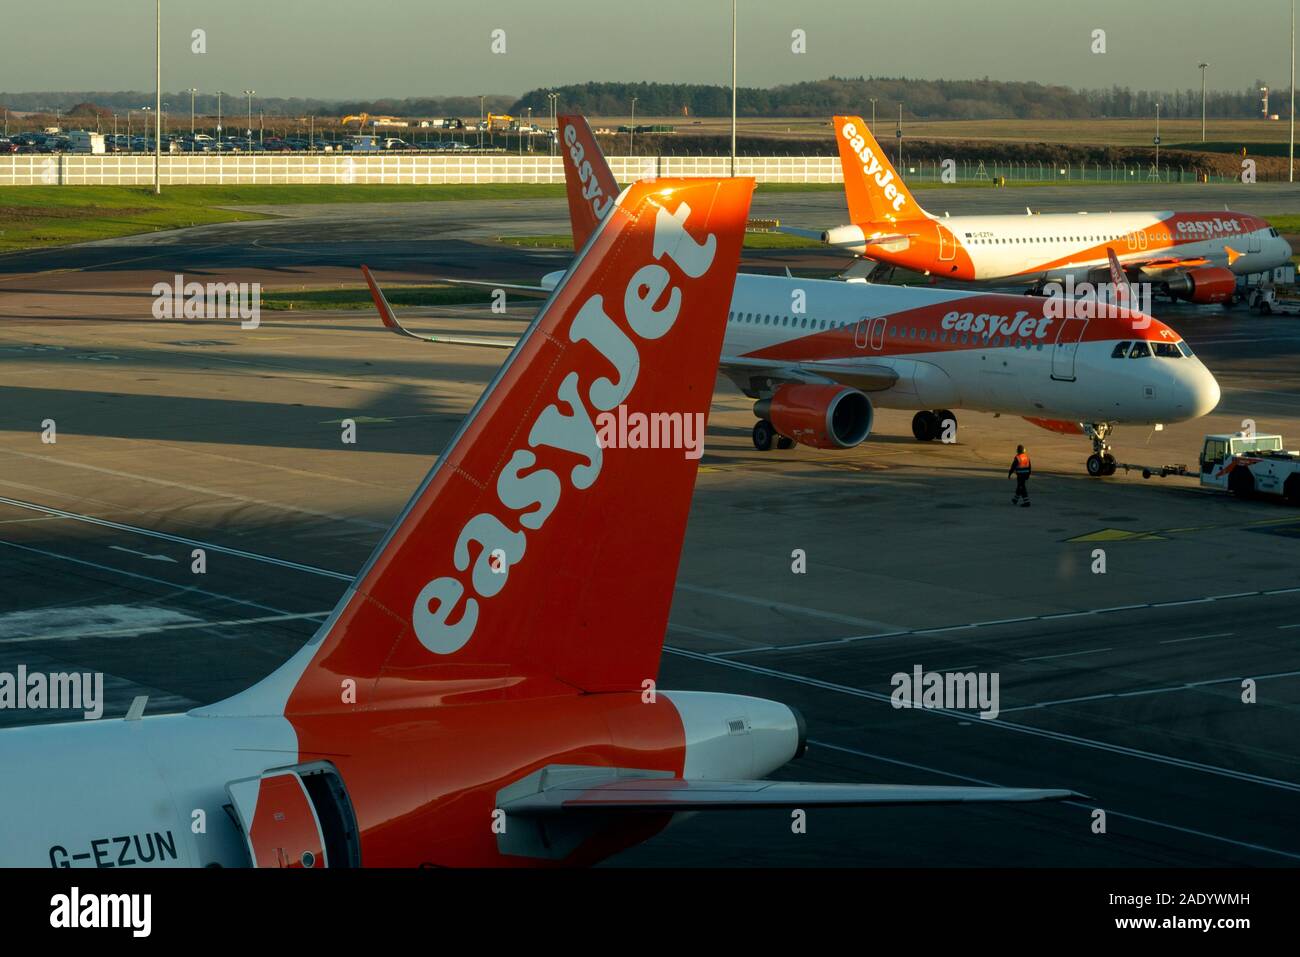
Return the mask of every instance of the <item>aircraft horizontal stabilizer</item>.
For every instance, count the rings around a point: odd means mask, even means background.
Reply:
[[[965,786],[923,786],[880,784],[835,784],[755,780],[717,781],[657,777],[617,780],[591,787],[559,784],[501,805],[508,815],[539,816],[586,810],[673,813],[693,811],[821,807],[843,807],[1025,802],[1056,800],[1082,796],[1070,790]]]

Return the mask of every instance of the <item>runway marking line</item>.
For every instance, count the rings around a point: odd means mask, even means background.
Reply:
[[[1242,847],[1300,860],[1300,853],[1294,853],[1165,822],[1117,811],[1107,808],[1106,813],[1111,816],[1172,830]],[[810,745],[917,770],[982,786],[999,787],[1005,786],[986,780],[915,763],[892,758],[822,741],[808,740]],[[1096,809],[1096,805],[1068,799],[1059,803],[1069,806],[1083,809],[1091,813]]]
[[[920,713],[957,720],[967,726],[997,730],[1046,739],[1119,755],[1293,792],[1300,793],[1300,783],[1240,771],[1057,731],[1002,720],[972,721],[970,712],[943,708],[923,708]],[[893,701],[890,695],[778,670],[665,645],[665,653],[833,692],[885,703]]]

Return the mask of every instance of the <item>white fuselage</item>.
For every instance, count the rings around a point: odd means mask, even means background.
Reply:
[[[1143,261],[1168,256],[1189,259],[1205,258],[1215,265],[1229,266],[1227,247],[1240,254],[1229,267],[1238,275],[1264,271],[1290,262],[1291,246],[1270,227],[1252,228],[1231,213],[1216,221],[1178,219],[1174,212],[1146,212],[971,216],[960,216],[940,219],[970,256],[976,280],[1015,278],[1063,278],[1068,275],[1080,282],[1107,265],[1106,247],[1113,248],[1121,262]]]
[[[1219,386],[1200,360],[1192,356],[1112,359],[1117,343],[1137,338],[1137,333],[1090,340],[1058,346],[1056,340],[1065,320],[1034,323],[1029,338],[959,334],[939,321],[907,318],[916,310],[931,307],[944,315],[974,308],[982,314],[1000,314],[988,306],[995,301],[1009,322],[1016,316],[1043,316],[1043,300],[948,290],[741,274],[736,283],[723,351],[723,363],[760,354],[775,365],[781,362],[782,347],[789,349],[791,370],[817,374],[817,363],[891,369],[898,379],[889,388],[868,392],[874,405],[903,409],[966,409],[1072,421],[1155,423],[1179,421],[1206,414],[1219,401]],[[836,329],[848,330],[823,358],[791,345],[810,336],[824,336]],[[806,311],[798,315],[790,306],[802,295]],[[880,337],[872,334],[878,318],[884,319]]]

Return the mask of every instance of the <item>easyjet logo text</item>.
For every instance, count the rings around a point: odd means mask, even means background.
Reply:
[[[1240,222],[1234,219],[1223,219],[1217,217],[1211,220],[1178,221],[1176,228],[1178,232],[1186,234],[1209,234],[1230,232],[1235,233],[1242,232],[1244,228]]]
[[[952,311],[946,314],[941,321],[941,326],[944,330],[1021,338],[1045,338],[1053,319],[1030,314],[1022,309],[1013,316],[980,313]]]
[[[602,220],[616,197],[605,195],[590,163],[585,158],[585,150],[582,144],[577,141],[577,129],[571,124],[566,124],[564,131],[564,140],[569,149],[569,154],[581,184],[581,195],[590,203],[597,220]]]
[[[894,172],[884,167],[852,122],[847,122],[841,129],[842,136],[862,163],[862,171],[868,178],[873,180],[879,188],[883,190],[886,200],[890,202],[896,212],[901,211],[906,202],[906,196],[900,192],[894,181]]]
[[[543,528],[564,496],[593,488],[603,469],[603,448],[592,417],[618,408],[633,393],[640,367],[639,341],[660,339],[674,326],[682,306],[682,290],[673,284],[669,271],[657,262],[648,262],[632,274],[618,304],[631,335],[611,315],[611,306],[602,294],[592,294],[577,311],[567,330],[568,341],[595,349],[613,368],[615,374],[583,382],[578,371],[570,371],[561,378],[553,403],[547,405],[527,429],[527,448],[516,448],[495,480],[497,509],[473,515],[460,530],[451,557],[457,573],[432,579],[418,593],[412,611],[412,626],[421,644],[436,654],[451,654],[463,647],[473,636],[480,617],[481,602],[501,594],[527,551],[528,533]],[[660,205],[653,225],[653,260],[669,259],[691,280],[705,275],[714,260],[718,241],[712,233],[699,243],[684,229],[691,207],[682,201],[673,213]],[[582,460],[567,471],[536,467],[539,450],[559,449]]]

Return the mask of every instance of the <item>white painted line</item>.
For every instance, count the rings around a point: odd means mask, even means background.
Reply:
[[[1023,662],[1031,661],[1051,660],[1112,651],[1114,648],[1103,648],[1043,656],[1038,656],[1019,659]]]
[[[291,614],[288,611],[259,603],[191,586],[182,586],[166,580],[128,571],[122,569],[6,541],[0,540],[0,546],[38,554],[46,557],[78,564],[114,574],[158,584],[177,592],[197,594],[278,614]]]
[[[971,727],[1028,735],[1119,755],[1293,792],[1300,793],[1300,783],[1250,773],[1051,730],[1002,720],[972,720],[972,712],[954,709],[924,708],[918,710],[923,714],[958,720]],[[730,659],[724,659],[665,645],[665,653],[842,694],[891,704],[891,695],[861,689]]]
[[[1131,610],[1143,609],[1151,607],[1150,603],[1137,604],[1120,606],[1093,610],[1092,614],[1103,614]]]
[[[180,536],[129,525],[73,512],[0,496],[0,504],[41,512],[47,515],[71,520],[198,548],[213,552],[270,564],[344,581],[352,582],[355,576],[255,553]]]
[[[81,631],[69,631],[38,635],[13,637],[0,639],[0,644],[127,636],[134,637],[170,631],[226,627],[309,619],[319,619],[327,617],[331,612],[324,612],[286,614],[217,621],[198,620],[189,622],[159,625],[142,625],[136,627],[87,632]]]
[[[1011,712],[1037,709],[1064,704],[1105,699],[1115,697],[1113,693],[1098,694],[1065,699],[1060,699],[1032,704],[1000,709],[999,714],[1003,714]]]
[[[1276,627],[1281,630],[1286,630],[1291,629],[1300,628],[1300,623],[1296,623],[1292,624],[1280,625]]]
[[[152,554],[132,549],[117,545],[111,545],[109,550],[115,550],[134,555],[152,561],[160,561],[178,564],[177,560],[169,556],[158,554]]]
[[[721,589],[694,585],[678,582],[676,588],[683,591],[717,597],[737,602],[780,611],[784,611],[809,617],[872,628],[897,629],[896,625],[784,602],[735,593]]]
[[[1162,640],[1158,643],[1178,643],[1202,640],[1227,637],[1232,637],[1234,633],[1215,633],[1217,634],[1203,635],[1173,639]]]
[[[267,500],[259,499],[186,483],[175,482],[150,476],[60,459],[56,455],[28,453],[6,448],[0,449],[0,453],[36,460],[43,463],[69,467],[155,485],[198,493],[211,497],[266,507],[275,510],[290,512],[373,529],[386,530],[389,526],[352,517]]]
[[[1139,816],[1106,808],[1106,813],[1110,816],[1168,829],[1253,850],[1269,853],[1300,861],[1300,854],[1273,848]],[[912,768],[944,777],[984,786],[1000,787],[1004,785],[928,766],[895,759],[817,740],[808,740],[810,745],[899,766]],[[1098,805],[1068,799],[1059,803],[1093,812]]]

